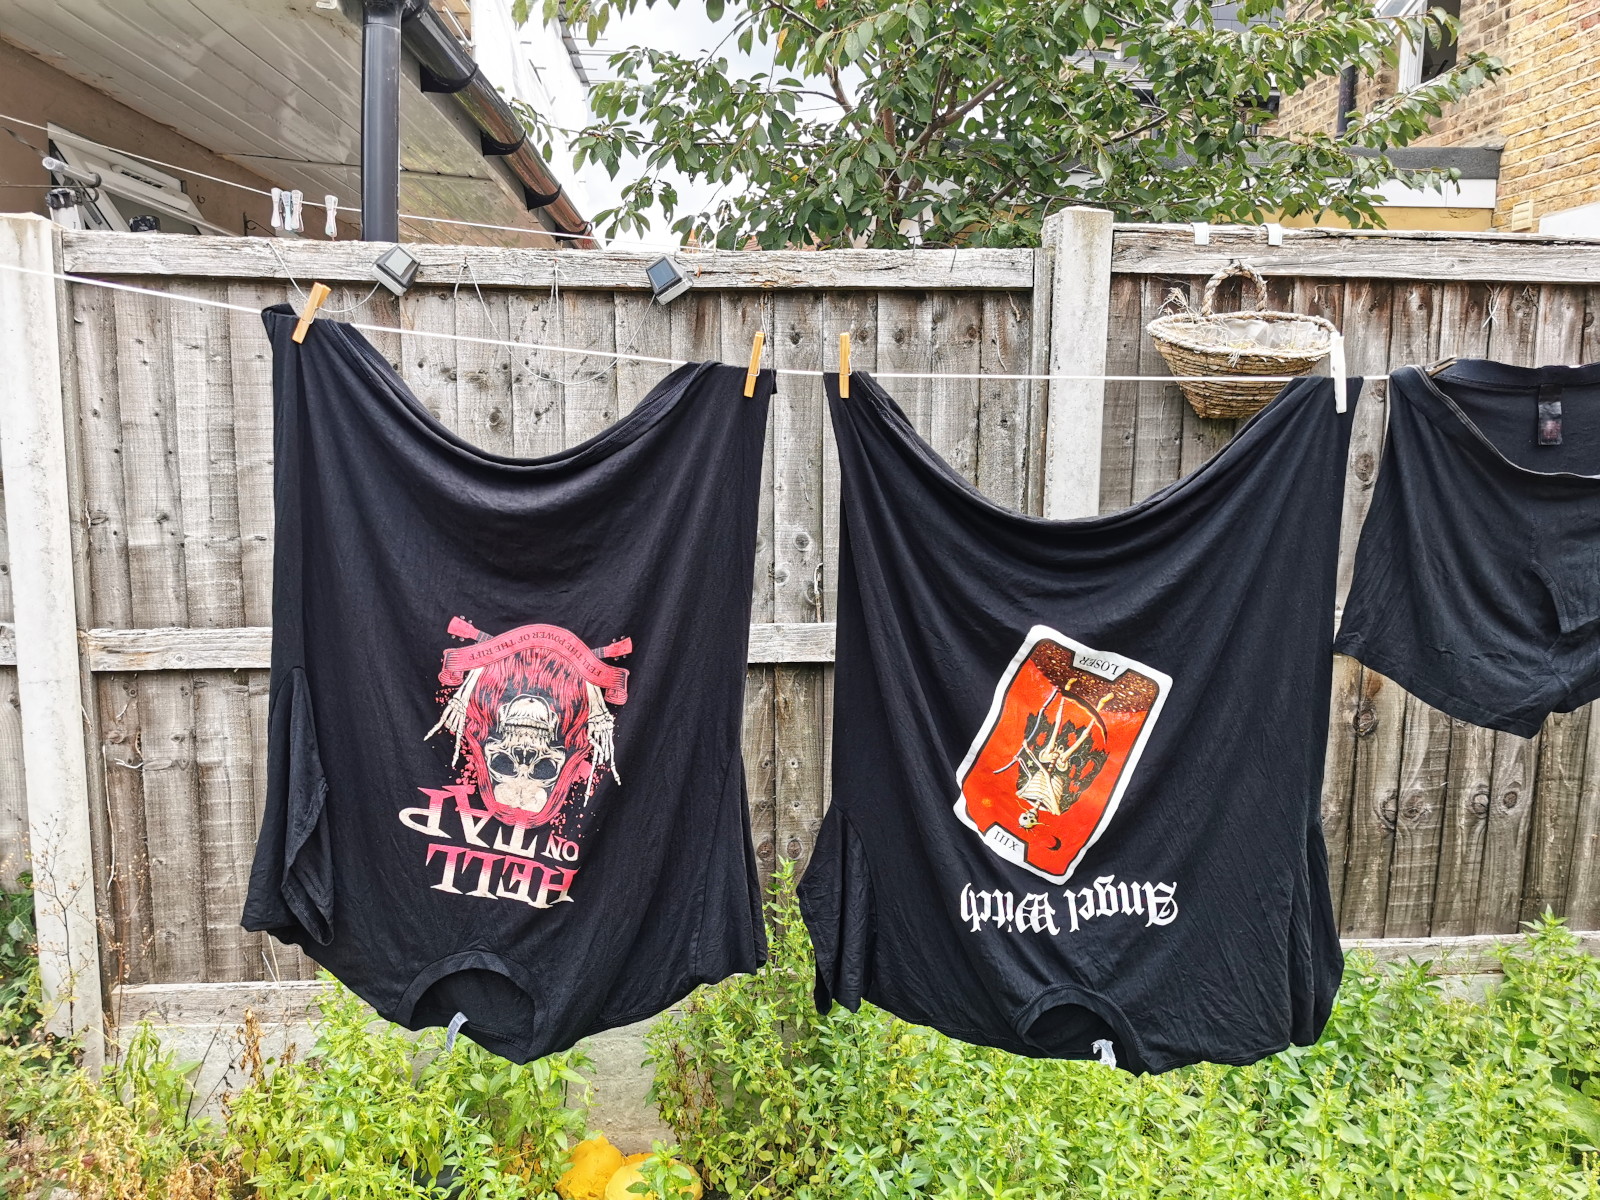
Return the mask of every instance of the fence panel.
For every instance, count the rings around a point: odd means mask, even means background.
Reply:
[[[262,805],[272,558],[270,353],[257,317],[74,285],[65,289],[73,353],[63,366],[75,411],[86,660],[94,670],[89,722],[100,820],[94,844],[108,982],[170,984],[310,978],[308,960],[236,925]],[[743,363],[755,329],[766,331],[770,365],[812,368],[834,360],[836,333],[851,332],[855,366],[875,371],[1025,373],[1050,360],[1033,251],[695,255],[696,289],[666,308],[651,303],[637,262],[624,257],[419,247],[425,282],[400,299],[370,294],[362,246],[70,235],[66,268],[259,309],[288,295],[287,274],[336,286],[326,310],[406,332],[370,336],[435,416],[480,446],[529,457],[589,438],[631,408],[667,368],[428,338],[432,332]],[[1600,927],[1600,726],[1588,710],[1555,719],[1531,742],[1449,720],[1375,672],[1336,659],[1323,805],[1336,913],[1346,936],[1403,939],[1505,932],[1549,906],[1583,928]],[[1340,573],[1341,599],[1383,449],[1386,368],[1453,354],[1530,364],[1598,359],[1600,289],[1577,284],[1584,267],[1549,245],[1459,238],[1440,251],[1422,238],[1293,237],[1283,249],[1250,243],[1249,256],[1269,274],[1269,305],[1326,315],[1346,332],[1352,374],[1368,375],[1350,449]],[[773,403],[761,499],[744,738],[754,842],[762,870],[807,855],[826,803],[838,531],[838,468],[819,378],[783,376]],[[889,388],[934,447],[993,500],[1034,514],[1041,511],[1045,388],[1016,380],[890,380]],[[1198,419],[1173,384],[1117,381],[1106,386],[1099,490],[1103,512],[1130,505],[1193,470],[1228,442],[1238,423]],[[1110,288],[1107,373],[1166,374],[1143,326],[1177,293],[1195,300],[1209,272],[1240,248],[1238,234],[1196,249],[1183,230],[1119,229]],[[0,664],[0,813],[0,880],[12,879],[26,860],[14,671]],[[0,623],[10,619],[7,575],[0,570]]]
[[[1600,849],[1600,728],[1591,736],[1592,708],[1553,717],[1534,740],[1485,730],[1439,713],[1376,672],[1342,656],[1336,663],[1323,809],[1335,905],[1345,937],[1407,938],[1512,932],[1548,908],[1589,929],[1600,915],[1595,858]],[[1409,263],[1384,264],[1382,243],[1372,243],[1362,276],[1339,283],[1320,275],[1275,274],[1269,281],[1268,306],[1327,316],[1346,333],[1350,373],[1367,376],[1351,443],[1340,571],[1340,602],[1348,588],[1356,541],[1382,454],[1388,368],[1449,357],[1489,357],[1521,365],[1569,364],[1599,358],[1600,290],[1560,282],[1401,277]],[[1101,503],[1108,510],[1141,498],[1193,469],[1231,437],[1237,423],[1197,419],[1174,384],[1124,384],[1108,393]],[[1163,269],[1114,275],[1110,374],[1160,374],[1164,369],[1142,328],[1173,292],[1196,305],[1204,279],[1185,270],[1207,253],[1222,264],[1230,253],[1188,249],[1175,233],[1162,239],[1141,230],[1120,263],[1126,269],[1154,259]],[[1475,252],[1504,254],[1503,271],[1541,271],[1540,261],[1512,262],[1527,247],[1485,239]],[[1220,289],[1218,309],[1238,307],[1237,282]],[[1463,254],[1468,275],[1496,270],[1496,264]],[[1299,249],[1301,261],[1328,260],[1334,250]],[[1256,245],[1252,260],[1269,270],[1275,252]],[[1357,264],[1342,256],[1329,264],[1342,271]]]

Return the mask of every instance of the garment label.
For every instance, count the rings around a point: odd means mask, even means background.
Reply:
[[[1538,403],[1538,432],[1537,443],[1541,446],[1553,446],[1562,444],[1562,402],[1558,399],[1542,400]]]

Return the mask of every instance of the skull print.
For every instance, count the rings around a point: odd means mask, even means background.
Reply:
[[[530,813],[536,817],[543,814],[553,801],[555,785],[570,754],[566,746],[558,742],[558,717],[554,703],[546,693],[518,694],[500,706],[492,733],[484,742],[483,750],[495,801],[505,806]]]

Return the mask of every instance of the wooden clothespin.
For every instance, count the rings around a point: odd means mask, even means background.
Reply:
[[[319,309],[331,294],[331,288],[320,282],[315,282],[312,287],[307,301],[291,338],[297,344],[302,343]]]
[[[839,393],[842,398],[849,398],[850,392],[850,334],[846,332],[839,335]]]
[[[1454,365],[1458,360],[1458,356],[1449,356],[1435,361],[1425,368],[1425,372],[1431,377],[1436,376]]]
[[[754,335],[744,387],[744,397],[753,397],[759,374],[761,359],[765,336],[763,331],[757,330]]]

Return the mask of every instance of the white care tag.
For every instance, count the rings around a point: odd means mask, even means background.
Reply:
[[[1091,1048],[1098,1054],[1100,1063],[1108,1067],[1114,1068],[1118,1065],[1112,1041],[1108,1039],[1101,1039],[1093,1042]]]
[[[452,1018],[447,1027],[446,1053],[452,1050],[461,1028],[468,1022],[465,1014],[458,1011]]]

